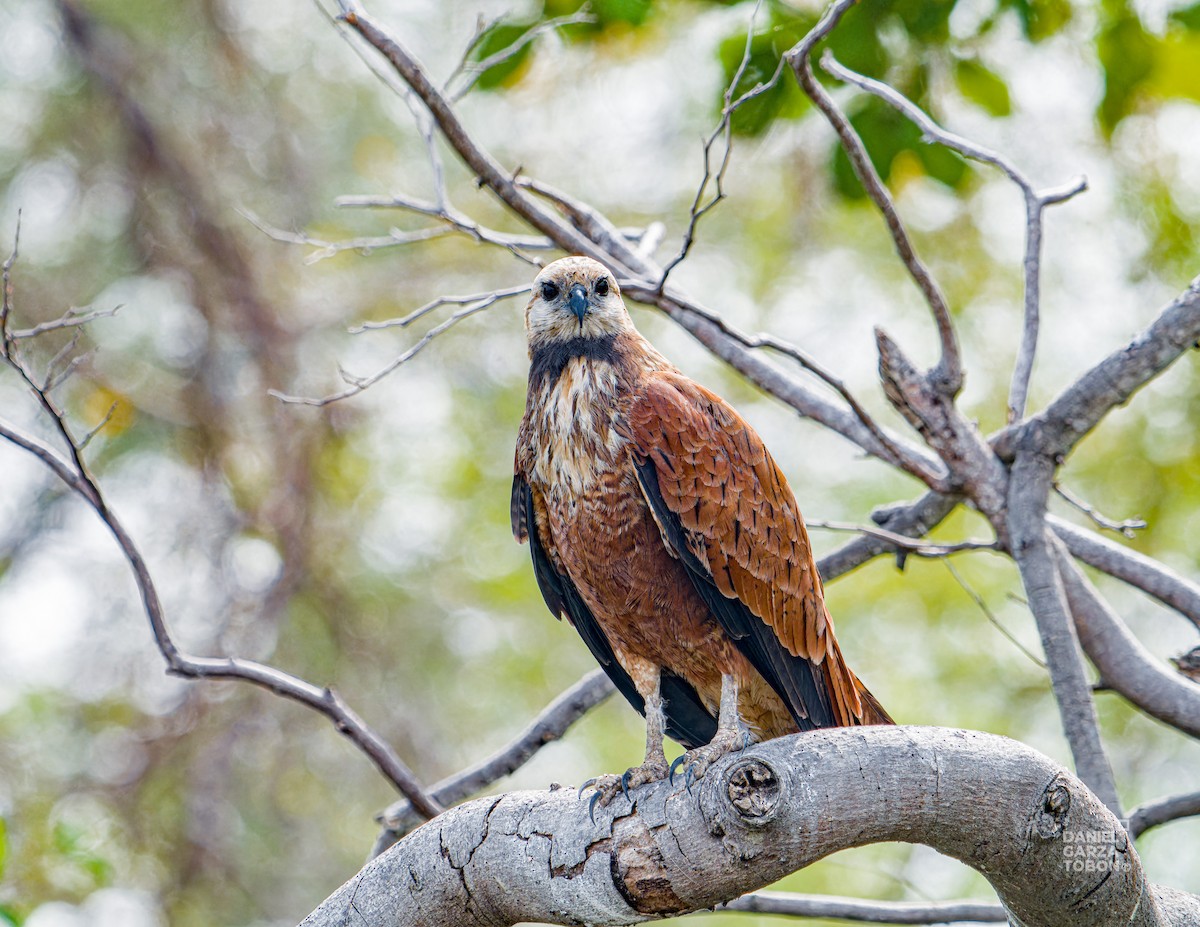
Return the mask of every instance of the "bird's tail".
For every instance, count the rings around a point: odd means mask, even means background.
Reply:
[[[823,664],[827,689],[831,698],[835,726],[851,726],[895,723],[876,698],[846,664],[836,640],[831,636]]]
[[[859,724],[894,724],[894,721],[876,698],[856,676],[854,681],[862,706],[862,715]]]

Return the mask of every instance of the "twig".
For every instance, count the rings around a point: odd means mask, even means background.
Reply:
[[[440,226],[409,231],[392,228],[387,235],[358,237],[340,241],[329,241],[313,237],[304,232],[289,232],[269,224],[247,210],[241,208],[240,213],[253,225],[273,240],[310,247],[314,249],[303,261],[310,265],[344,252],[353,250],[365,255],[382,248],[402,246],[437,239],[454,233],[456,229],[452,226]]]
[[[520,734],[490,757],[432,786],[429,791],[441,805],[449,807],[460,802],[520,768],[542,747],[561,738],[574,722],[615,692],[615,687],[602,669],[592,670],[548,704]],[[414,811],[410,801],[401,801],[392,805],[379,816],[384,827],[371,854],[373,859],[421,823],[421,819]]]
[[[1100,528],[1117,532],[1129,539],[1136,538],[1136,531],[1147,528],[1147,522],[1139,518],[1134,518],[1117,521],[1104,515],[1084,500],[1065,488],[1060,482],[1056,481],[1054,485],[1055,492],[1070,505],[1084,514]]]
[[[945,560],[945,565],[951,575],[968,596],[974,601],[990,623],[1021,652],[1035,664],[1044,670],[1048,669],[1047,664],[1028,649],[1002,624],[983,598],[964,578],[949,560]]]
[[[791,66],[801,87],[826,118],[838,136],[856,174],[884,219],[901,260],[922,293],[933,314],[941,345],[941,356],[937,367],[929,373],[931,385],[940,393],[952,399],[961,390],[963,379],[960,352],[949,309],[941,290],[928,269],[917,255],[892,198],[867,154],[864,144],[849,120],[814,76],[811,63],[811,54],[815,45],[827,38],[856,0],[838,0],[826,8],[820,20],[800,42],[785,54],[784,58]]]
[[[698,223],[709,212],[725,199],[724,180],[732,156],[732,117],[741,106],[775,86],[780,78],[784,64],[782,56],[772,77],[767,82],[761,82],[735,100],[733,96],[751,61],[756,20],[762,5],[762,0],[758,0],[750,15],[743,55],[731,80],[724,92],[721,118],[714,130],[703,142],[703,175],[689,210],[689,221],[679,251],[664,267],[658,279],[657,292],[662,292],[673,269],[687,258],[695,242]],[[719,138],[723,145],[719,167],[714,174],[712,167],[712,148]],[[706,203],[704,199],[711,182],[715,191]]]
[[[1150,829],[1182,818],[1200,815],[1200,791],[1161,798],[1144,803],[1131,811],[1128,820],[1128,829],[1132,836],[1136,838]]]
[[[430,330],[410,348],[373,373],[366,376],[356,376],[344,370],[339,370],[343,380],[348,384],[346,389],[317,398],[284,393],[273,389],[268,391],[270,395],[286,403],[322,407],[356,395],[369,388],[413,358],[437,337],[464,319],[485,309],[496,301],[492,300],[469,305],[453,314],[441,323]]]
[[[833,76],[880,98],[907,117],[921,129],[924,141],[939,143],[968,158],[998,167],[1021,191],[1026,206],[1026,237],[1024,260],[1024,318],[1022,340],[1014,368],[1008,406],[1008,421],[1013,424],[1024,416],[1036,347],[1040,315],[1040,265],[1043,230],[1043,213],[1046,207],[1067,201],[1087,189],[1086,178],[1080,178],[1067,185],[1039,192],[1022,172],[1008,159],[992,150],[943,129],[922,110],[892,87],[847,69],[835,60],[827,48],[821,59],[822,68]]]
[[[102,310],[70,309],[62,316],[56,319],[39,324],[27,329],[11,330],[9,334],[13,340],[23,340],[36,337],[47,332],[76,327],[82,327],[96,320],[114,316],[122,307],[116,306],[110,309]]]
[[[717,907],[718,911],[771,914],[795,917],[825,918],[870,923],[916,925],[948,924],[953,922],[1006,923],[1008,918],[1001,904],[965,900],[940,902],[874,901],[820,894],[797,894],[765,891],[749,894]]]
[[[483,226],[455,208],[447,199],[437,202],[430,202],[398,195],[386,196],[348,195],[339,197],[335,201],[335,205],[344,208],[395,208],[434,218],[446,224],[449,228],[478,242],[497,246],[509,251],[527,263],[536,266],[541,266],[522,252],[528,251],[545,251],[557,249],[558,245],[547,237],[502,232]]]
[[[959,503],[959,497],[930,492],[911,503],[898,503],[872,512],[872,520],[890,532],[910,537],[919,537],[925,535],[944,519]],[[818,560],[818,570],[823,579],[828,582],[883,554],[900,551],[897,546],[877,538],[864,536],[850,542]]]
[[[443,91],[453,103],[461,100],[488,70],[509,60],[544,33],[554,31],[564,26],[597,22],[596,18],[585,5],[571,14],[545,20],[532,26],[507,47],[475,63],[468,59],[487,30],[477,31],[475,37],[469,45],[462,59],[445,83]],[[452,81],[461,76],[465,76],[464,85],[451,91]],[[497,19],[492,24],[491,29],[502,20]]]
[[[381,321],[367,321],[348,330],[353,334],[393,327],[406,327],[436,309],[446,305],[465,305],[477,309],[485,309],[497,302],[530,292],[531,287],[527,284],[508,288],[463,296],[441,296],[427,303],[410,313],[400,318]]]
[[[884,541],[893,547],[924,558],[945,558],[957,553],[982,550],[997,551],[1000,545],[995,541],[969,540],[947,544],[931,542],[886,530],[878,527],[839,522],[806,520],[807,527],[838,531],[855,532]]]

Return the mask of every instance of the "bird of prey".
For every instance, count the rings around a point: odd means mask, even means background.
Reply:
[[[536,580],[551,612],[570,621],[625,698],[647,719],[645,761],[625,774],[594,779],[600,800],[606,805],[618,791],[668,776],[663,734],[683,744],[689,777],[698,777],[718,758],[751,742],[819,728],[893,722],[846,664],[835,637],[804,523],[789,484],[754,430],[723,399],[683,375],[634,328],[612,272],[588,257],[555,260],[537,275],[525,316],[530,363],[527,402],[517,441],[511,507],[513,535],[530,545]]]

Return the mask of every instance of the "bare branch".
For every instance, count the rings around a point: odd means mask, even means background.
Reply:
[[[1061,483],[1056,481],[1054,485],[1055,492],[1069,504],[1087,516],[1100,528],[1117,532],[1130,539],[1136,536],[1135,532],[1147,527],[1146,520],[1135,518],[1118,521],[1105,516],[1084,500],[1065,488]]]
[[[1128,829],[1133,837],[1137,837],[1154,827],[1182,818],[1200,815],[1200,791],[1157,799],[1143,804],[1134,809],[1129,816]]]
[[[349,384],[346,389],[318,398],[287,394],[273,389],[268,391],[270,395],[286,403],[322,407],[358,394],[369,388],[413,358],[439,336],[466,318],[486,309],[495,303],[497,299],[485,299],[460,309],[438,325],[432,328],[407,350],[373,373],[362,377],[340,370],[341,378]]]
[[[316,238],[302,232],[290,232],[268,224],[247,210],[241,209],[241,214],[253,225],[273,240],[310,247],[315,249],[305,257],[305,263],[310,265],[344,252],[353,250],[365,256],[381,248],[401,246],[437,239],[454,233],[456,229],[452,226],[442,226],[408,231],[392,228],[387,235],[358,237],[336,242]]]
[[[530,760],[542,747],[561,738],[576,721],[615,692],[615,688],[602,668],[590,672],[558,696],[516,737],[490,757],[432,786],[429,791],[440,804],[447,807],[455,805],[514,772]],[[400,801],[388,807],[379,817],[385,828],[378,837],[370,858],[377,856],[423,822],[423,818],[415,812],[410,801]]]
[[[59,318],[39,324],[27,329],[11,330],[9,334],[13,340],[21,340],[35,338],[47,332],[69,328],[83,327],[96,320],[114,316],[122,307],[116,306],[110,309],[103,310],[71,309]]]
[[[1007,513],[1012,555],[1019,569],[1031,611],[1036,619],[1064,732],[1068,741],[1078,774],[1117,816],[1121,817],[1120,805],[1111,768],[1100,738],[1097,717],[1059,570],[1055,567],[1054,554],[1045,526],[1046,504],[1054,472],[1054,461],[1022,451],[1012,467]]]
[[[997,617],[980,594],[972,587],[948,559],[945,564],[952,576],[959,585],[975,603],[991,624],[1023,654],[1032,662],[1044,670],[1048,670],[1047,664],[1023,645]]]
[[[573,790],[515,792],[466,803],[419,829],[340,888],[304,921],[304,927],[330,927],[350,921],[403,925],[461,923],[500,925],[531,922],[624,925],[704,909],[754,890],[840,849],[881,841],[922,842],[971,866],[986,876],[1015,922],[1031,927],[1067,927],[1084,917],[1092,927],[1183,927],[1200,917],[1200,899],[1148,883],[1136,850],[1116,817],[1069,772],[1022,744],[987,734],[931,728],[881,726],[822,730],[771,740],[730,756],[709,770],[693,791],[663,779],[590,814]],[[1090,873],[1064,865],[1072,846],[1097,846],[1105,865]]]
[[[770,914],[794,917],[812,917],[870,923],[916,925],[945,924],[956,922],[989,923],[1008,923],[1004,907],[998,904],[974,901],[943,901],[921,902],[899,901],[874,901],[818,894],[798,894],[765,891],[749,894],[717,907],[718,911]]]
[[[1023,434],[1028,434],[1040,453],[1059,458],[1064,457],[1112,410],[1128,401],[1135,392],[1163,371],[1200,340],[1200,277],[1189,288],[1164,309],[1150,326],[1135,336],[1131,342],[1114,351],[1071,384],[1042,411],[1017,428],[1009,430],[995,446],[1001,457],[1010,457]]]
[[[909,504],[899,503],[878,509],[872,513],[872,520],[889,531],[910,537],[922,537],[935,527],[960,503],[959,497],[929,492],[917,500]],[[883,554],[896,552],[899,565],[903,565],[904,553],[894,545],[878,538],[862,537],[830,553],[818,561],[818,570],[823,579],[828,582]]]
[[[894,548],[925,558],[945,558],[956,553],[985,550],[996,551],[1000,549],[997,541],[969,540],[951,543],[935,543],[922,540],[876,527],[837,522],[806,520],[807,527],[829,530],[855,532],[886,542]]]
[[[545,20],[532,26],[509,46],[479,61],[470,61],[470,56],[487,30],[477,30],[475,37],[469,45],[461,61],[447,80],[443,90],[452,102],[457,102],[468,93],[488,70],[509,60],[541,35],[569,25],[592,23],[598,21],[585,6],[571,14]],[[451,85],[459,76],[464,78],[462,86],[452,90]],[[502,20],[492,22],[492,28]]]
[[[922,131],[924,141],[940,143],[966,157],[998,167],[1021,191],[1026,205],[1026,240],[1024,261],[1024,320],[1022,340],[1013,372],[1008,409],[1008,422],[1020,421],[1024,414],[1036,348],[1040,314],[1040,265],[1044,210],[1047,206],[1065,202],[1087,188],[1086,179],[1080,178],[1065,186],[1039,192],[1028,179],[1009,159],[987,148],[941,128],[922,110],[893,88],[847,69],[835,60],[827,48],[821,59],[822,68],[835,77],[874,95],[888,103],[916,124]]]
[[[1054,546],[1066,596],[1080,644],[1099,671],[1101,680],[1106,687],[1119,693],[1143,711],[1194,737],[1200,737],[1200,685],[1186,677],[1170,671],[1164,662],[1156,658],[1138,641],[1119,617],[1103,599],[1071,559],[1065,545],[1057,541]]]
[[[804,38],[784,56],[802,88],[826,118],[836,133],[859,180],[884,219],[901,260],[922,293],[933,314],[941,345],[941,357],[936,368],[929,373],[931,384],[937,392],[952,398],[961,390],[963,377],[960,352],[949,308],[939,286],[916,253],[891,196],[867,154],[864,144],[849,120],[814,76],[811,63],[812,49],[832,32],[856,0],[838,0],[826,8],[820,20]]]
[[[336,206],[347,208],[394,208],[434,218],[444,223],[453,231],[464,235],[478,242],[493,245],[509,251],[525,262],[537,266],[537,262],[526,256],[523,252],[555,250],[559,245],[545,237],[503,232],[483,226],[454,207],[444,198],[439,202],[430,202],[398,195],[386,196],[350,195],[338,197],[335,201]]]
[[[406,327],[436,309],[446,305],[457,305],[468,306],[478,310],[487,308],[500,301],[530,292],[531,286],[526,284],[509,288],[462,296],[445,296],[436,298],[403,317],[378,322],[368,321],[349,330],[355,334],[367,331],[399,326]]]
[[[314,709],[330,718],[338,730],[350,738],[374,763],[379,770],[429,818],[441,813],[442,807],[426,794],[416,778],[391,747],[375,734],[330,688],[322,689],[273,667],[239,658],[194,657],[180,650],[170,634],[162,604],[148,567],[138,547],[104,497],[83,456],[83,450],[94,434],[108,421],[108,417],[80,441],[75,438],[65,416],[49,393],[56,381],[60,382],[64,374],[52,375],[54,367],[66,356],[61,350],[52,363],[45,384],[39,384],[9,334],[7,325],[11,318],[11,281],[9,275],[16,251],[4,267],[4,309],[0,321],[0,341],[3,345],[2,360],[25,382],[62,439],[69,454],[69,459],[7,422],[0,420],[0,437],[30,453],[52,471],[92,509],[113,536],[133,572],[156,645],[165,662],[167,673],[186,678],[236,679],[249,682]],[[79,332],[77,328],[68,347],[73,347]],[[71,370],[75,359],[64,368]]]
[[[1083,562],[1149,594],[1191,621],[1200,629],[1200,585],[1180,575],[1154,559],[1051,515],[1048,522],[1053,531],[1067,546],[1072,555]]]

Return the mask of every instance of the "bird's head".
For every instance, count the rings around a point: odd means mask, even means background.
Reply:
[[[632,325],[613,274],[599,262],[583,256],[572,256],[555,261],[544,268],[534,280],[532,297],[526,309],[525,320],[530,347],[575,339],[604,338],[628,330]]]

